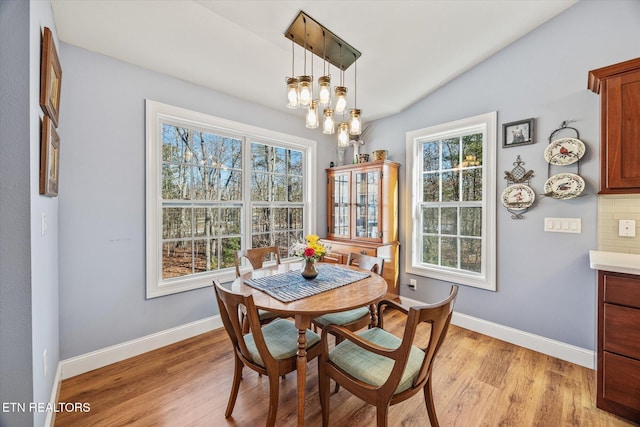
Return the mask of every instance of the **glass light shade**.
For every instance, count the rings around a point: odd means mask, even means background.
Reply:
[[[308,107],[311,103],[313,97],[312,86],[312,76],[299,76],[299,95],[298,99],[300,107]]]
[[[349,135],[360,135],[362,129],[360,112],[359,108],[350,110]]]
[[[349,144],[349,131],[348,133],[349,128],[348,123],[344,122],[341,122],[339,126],[338,135],[338,146],[341,147],[347,147]]]
[[[319,125],[319,121],[317,109],[317,102],[316,100],[312,100],[310,105],[307,111],[306,118],[306,127],[312,129],[317,128]]]
[[[298,88],[299,82],[297,78],[287,78],[287,98],[288,100],[287,107],[291,109],[297,109],[299,104],[298,99]]]
[[[319,77],[318,82],[318,101],[319,105],[329,105],[331,101],[331,95],[330,76],[327,75]]]
[[[325,108],[323,113],[324,117],[323,124],[323,133],[326,134],[334,134],[335,132],[335,123],[333,119],[333,109],[329,108]]]
[[[335,89],[336,104],[335,105],[335,113],[342,114],[346,110],[347,104],[347,88],[343,86],[336,86]]]

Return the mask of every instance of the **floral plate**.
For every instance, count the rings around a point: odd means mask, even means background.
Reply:
[[[545,183],[544,188],[545,195],[558,199],[564,199],[564,200],[573,198],[581,194],[585,187],[585,183],[582,177],[576,174],[570,173],[562,173],[551,176]]]
[[[552,142],[545,148],[544,157],[547,162],[553,165],[568,165],[577,162],[584,155],[586,150],[585,145],[581,140],[574,138],[561,138]]]
[[[522,184],[513,184],[506,188],[503,192],[501,197],[503,205],[507,208],[516,210],[525,209],[531,206],[535,199],[535,193],[529,186]]]

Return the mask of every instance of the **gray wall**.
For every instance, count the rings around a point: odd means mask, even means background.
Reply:
[[[323,148],[327,143],[321,131],[307,131],[301,117],[265,108],[63,43],[60,54],[64,70],[64,102],[61,113],[62,150],[60,178],[60,321],[62,358],[68,358],[217,314],[217,308],[212,288],[206,288],[145,300],[145,163],[144,102],[145,98],[261,127],[318,140],[318,164],[326,168],[334,152]],[[326,183],[320,178],[316,194],[320,206],[325,207]],[[326,229],[326,216],[322,207],[317,219],[317,233]],[[325,176],[321,168],[318,173]]]
[[[595,350],[595,295],[596,275],[589,269],[588,250],[596,248],[597,222],[597,192],[599,181],[599,97],[586,89],[588,70],[637,57],[640,37],[640,2],[635,0],[621,1],[584,1],[579,3],[398,115],[376,122],[367,140],[368,150],[387,147],[393,160],[405,163],[405,135],[407,131],[492,111],[498,111],[499,135],[497,154],[497,293],[463,286],[455,308],[458,312],[591,350]],[[549,134],[565,120],[577,120],[572,125],[580,131],[580,138],[587,144],[587,152],[580,164],[580,172],[588,186],[583,197],[562,201],[542,196],[548,168],[543,155]],[[537,194],[537,201],[524,220],[512,220],[498,198],[507,185],[503,171],[510,171],[518,154],[535,173],[531,183]],[[536,144],[502,149],[502,123],[530,118],[536,118]],[[402,285],[401,295],[424,301],[434,301],[446,293],[449,283],[402,273],[400,282],[406,285],[411,277],[417,279],[418,288],[415,292]],[[582,234],[544,233],[543,226],[544,217],[582,217]],[[405,178],[406,170],[402,169],[401,206],[407,206]],[[574,167],[553,168],[551,173],[576,172]],[[403,233],[412,225],[402,221],[401,228]],[[567,131],[553,138],[575,135]],[[403,237],[402,250],[410,247]]]
[[[0,401],[27,404],[31,402],[45,403],[49,401],[59,357],[58,310],[58,200],[38,195],[39,171],[40,121],[42,112],[39,106],[39,77],[41,30],[46,25],[55,30],[49,2],[1,0],[0,6],[0,343]],[[47,414],[43,412],[18,412],[0,412],[0,425],[15,426],[42,425]],[[44,212],[48,219],[48,232],[45,237],[40,235],[40,219]],[[43,352],[47,351],[46,376],[43,364]]]

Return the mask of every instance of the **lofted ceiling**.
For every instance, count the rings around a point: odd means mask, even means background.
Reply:
[[[272,108],[286,111],[285,78],[291,74],[292,45],[283,34],[301,9],[362,53],[357,63],[357,101],[365,122],[398,113],[574,4],[577,0],[393,0],[352,1],[192,0],[51,0],[58,37],[61,41]],[[344,72],[345,83],[349,88],[349,103],[353,102],[354,66]],[[296,47],[296,75],[302,74],[302,48]],[[316,77],[321,75],[323,61],[316,57],[313,70]],[[331,67],[332,83],[339,80],[339,70]],[[310,75],[311,59],[307,58],[307,70]]]

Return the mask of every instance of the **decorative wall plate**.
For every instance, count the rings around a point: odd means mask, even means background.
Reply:
[[[571,173],[561,173],[552,176],[545,182],[544,189],[545,195],[558,199],[571,199],[581,194],[585,187],[585,182],[581,176]]]
[[[545,148],[544,157],[547,162],[553,165],[568,165],[577,162],[584,155],[586,150],[585,145],[582,141],[576,138],[561,138],[552,142]]]
[[[527,209],[532,205],[535,199],[535,193],[529,186],[522,184],[514,184],[507,187],[503,192],[501,198],[504,206],[509,209],[516,210]]]

